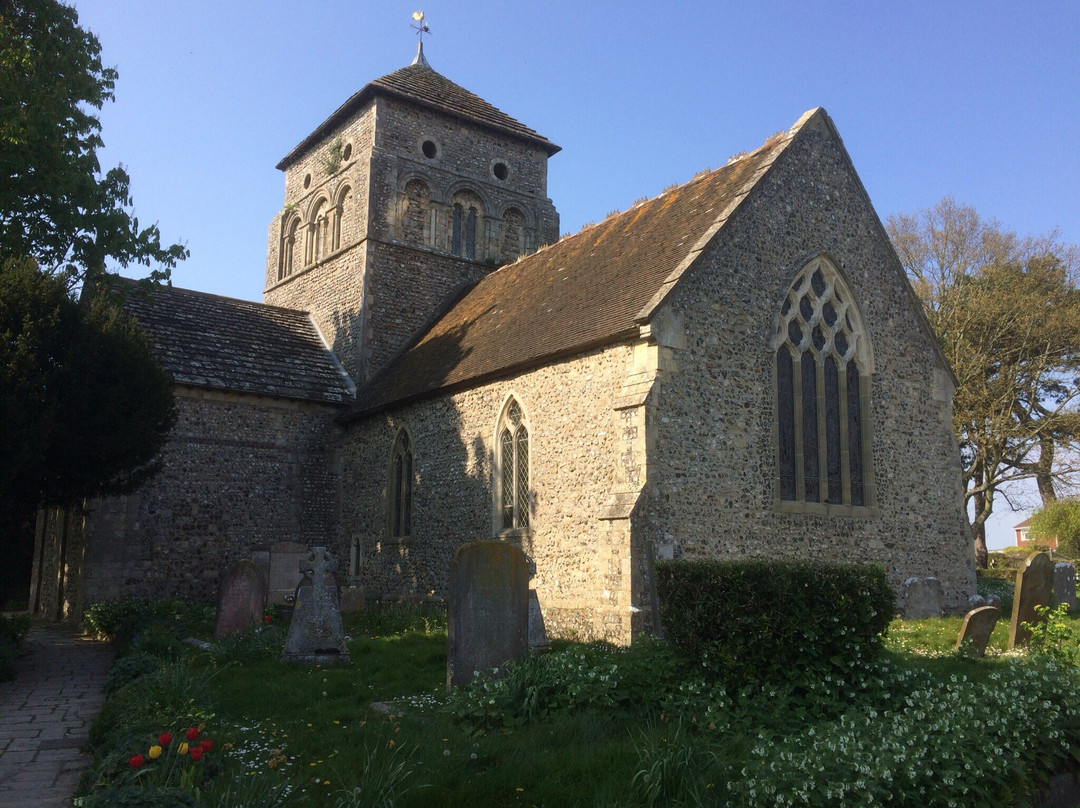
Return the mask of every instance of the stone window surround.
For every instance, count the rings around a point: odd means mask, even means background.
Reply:
[[[386,506],[385,535],[388,541],[407,542],[413,534],[412,519],[414,512],[413,504],[415,499],[416,478],[415,445],[411,431],[405,425],[401,425],[396,432],[392,446],[388,464],[386,495]],[[398,460],[404,463],[408,459],[405,467],[408,471],[408,480],[402,479],[402,490],[395,487]],[[407,529],[399,533],[395,529],[397,517],[402,506],[405,510],[401,515]]]
[[[492,493],[492,532],[495,537],[526,537],[531,535],[535,517],[535,509],[532,488],[533,473],[532,468],[534,431],[527,411],[522,402],[522,397],[515,391],[510,391],[504,397],[498,412],[492,435],[491,489]],[[528,512],[528,527],[503,528],[502,523],[502,496],[503,492],[502,479],[503,473],[501,451],[501,433],[505,426],[509,408],[514,401],[520,410],[521,424],[525,428],[528,438],[528,459],[527,478],[530,488],[526,501]]]
[[[773,509],[780,513],[821,515],[831,517],[877,518],[880,514],[876,499],[875,475],[872,450],[873,432],[871,398],[872,378],[875,371],[873,353],[862,310],[843,271],[827,252],[822,251],[801,262],[792,276],[792,281],[785,286],[780,302],[774,309],[777,313],[773,327],[773,336],[767,359],[771,368],[772,379],[773,427],[772,433],[773,457],[776,467],[773,476]],[[777,407],[779,400],[776,354],[785,341],[779,330],[780,310],[796,279],[805,273],[809,278],[818,267],[824,267],[826,274],[832,274],[844,292],[854,313],[859,334],[857,358],[862,365],[860,376],[860,418],[862,426],[862,461],[864,488],[864,505],[857,505],[782,499],[779,469],[780,445],[779,413]],[[818,386],[818,413],[824,413],[824,389]],[[825,452],[824,441],[819,447],[819,454]],[[801,479],[802,470],[796,462],[797,473]]]

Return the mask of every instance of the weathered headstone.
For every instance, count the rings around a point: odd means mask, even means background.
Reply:
[[[990,606],[983,606],[969,611],[966,615],[957,640],[956,651],[963,651],[974,658],[982,658],[984,654],[991,635],[1000,615],[1000,610]]]
[[[941,581],[935,577],[917,578],[912,576],[903,582],[900,595],[904,619],[912,620],[941,617],[944,599]]]
[[[525,555],[519,548],[506,543],[485,541],[465,544],[458,548],[450,565],[447,680],[448,689],[469,682],[476,671],[500,668],[507,662],[521,659],[527,655],[529,639],[529,570]]]
[[[254,562],[245,559],[237,562],[227,570],[219,583],[216,607],[214,635],[216,640],[228,635],[242,634],[252,627],[262,622],[266,602],[267,584],[262,572]]]
[[[295,542],[280,542],[271,545],[269,554],[268,603],[282,605],[290,602],[297,586],[301,582],[300,562],[309,554],[309,547]]]
[[[1077,604],[1076,579],[1076,571],[1075,564],[1067,562],[1057,562],[1054,567],[1054,605],[1067,604],[1070,611],[1075,611]]]
[[[296,588],[297,596],[284,649],[281,658],[283,662],[297,662],[306,664],[347,665],[349,661],[339,603],[337,586],[332,576],[335,563],[325,547],[313,547],[300,566],[300,571],[311,581],[310,585]]]
[[[1047,553],[1037,553],[1028,559],[1024,567],[1018,572],[1015,586],[1010,628],[1009,649],[1027,645],[1031,639],[1031,632],[1024,627],[1024,623],[1034,624],[1045,622],[1045,618],[1036,612],[1036,606],[1049,606],[1053,595],[1054,564]]]
[[[269,590],[270,572],[270,545],[262,545],[252,549],[251,560],[262,572],[266,580]]]
[[[343,614],[359,613],[365,609],[365,591],[363,587],[359,586],[349,586],[340,589],[340,607]]]
[[[545,650],[551,645],[546,633],[546,629],[542,612],[535,589],[529,589],[528,618],[529,649],[534,650]]]

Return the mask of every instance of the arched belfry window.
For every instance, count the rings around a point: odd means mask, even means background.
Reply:
[[[477,235],[481,220],[481,202],[474,192],[464,191],[454,195],[451,211],[451,232],[450,247],[453,255],[471,260],[476,260],[477,252]]]
[[[398,432],[393,448],[391,460],[390,479],[388,483],[389,503],[389,532],[392,537],[406,537],[411,535],[413,464],[412,446],[408,431],[402,427]]]
[[[528,426],[522,409],[516,398],[511,397],[504,406],[497,430],[495,489],[497,514],[496,523],[497,530],[526,529],[530,527],[529,466],[530,449]]]
[[[792,283],[782,305],[773,344],[776,365],[777,493],[782,507],[843,513],[845,508],[868,507],[874,505],[869,430],[869,399],[872,358],[868,336],[853,296],[839,272],[826,257],[820,256],[802,268]]]
[[[295,252],[299,235],[300,218],[294,215],[289,218],[284,226],[280,251],[280,261],[278,275],[278,279],[281,280],[293,274],[295,267]]]

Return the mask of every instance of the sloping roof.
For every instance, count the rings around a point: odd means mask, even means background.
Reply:
[[[331,351],[327,348],[308,313],[172,287],[147,285],[126,279],[116,279],[124,300],[124,308],[151,337],[154,353],[176,383],[204,388],[344,405],[352,400],[351,383]]]
[[[282,171],[378,93],[399,98],[533,143],[545,149],[550,156],[562,149],[536,132],[479,97],[441,75],[423,61],[406,66],[369,83],[351,97],[280,161],[276,167]]]
[[[756,151],[608,219],[489,274],[467,293],[415,344],[359,391],[356,404],[344,415],[346,419],[442,390],[461,386],[636,336],[639,328],[806,122],[825,111],[811,110],[786,134],[772,139]]]

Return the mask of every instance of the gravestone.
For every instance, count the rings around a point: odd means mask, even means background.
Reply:
[[[1049,606],[1053,594],[1054,564],[1047,553],[1037,553],[1028,559],[1024,567],[1018,572],[1015,587],[1010,629],[1009,649],[1027,645],[1031,639],[1031,632],[1022,625],[1025,623],[1035,624],[1045,622],[1045,618],[1036,612],[1036,606]]]
[[[294,542],[281,542],[271,545],[269,552],[268,603],[282,605],[290,603],[297,586],[301,581],[300,562],[309,554],[309,548],[305,545]]]
[[[1076,571],[1075,564],[1066,562],[1057,562],[1054,567],[1054,605],[1067,604],[1070,611],[1075,611],[1077,603],[1076,582]]]
[[[519,548],[506,543],[484,541],[464,544],[456,551],[450,566],[447,679],[447,689],[470,682],[475,672],[501,668],[507,662],[524,658],[528,654],[529,634],[529,570],[525,555]]]
[[[936,577],[928,577],[924,578],[912,577],[903,582],[901,589],[900,597],[904,619],[912,620],[941,617],[944,600],[942,584]]]
[[[528,616],[528,632],[529,638],[528,642],[530,650],[545,650],[551,645],[546,633],[546,629],[543,616],[535,589],[529,589]]]
[[[266,602],[267,584],[263,573],[253,561],[244,559],[238,562],[228,569],[219,583],[216,606],[214,637],[219,639],[225,636],[242,634],[252,627],[262,622]]]
[[[337,584],[331,576],[336,564],[324,547],[313,547],[299,567],[305,578],[310,580],[310,586],[301,585],[296,588],[296,599],[285,645],[281,658],[283,662],[297,662],[306,664],[347,665],[349,660],[339,605]]]
[[[956,650],[965,652],[974,658],[982,658],[994,628],[999,618],[1000,610],[991,606],[983,606],[967,612],[956,643]]]

